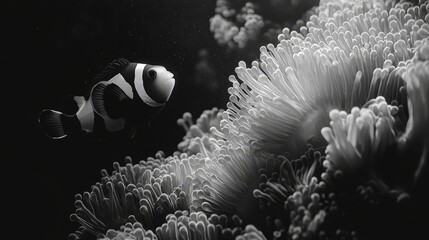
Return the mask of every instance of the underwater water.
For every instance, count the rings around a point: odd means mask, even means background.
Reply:
[[[429,134],[425,127],[429,111],[429,50],[428,3],[424,1],[366,1],[367,6],[360,1],[321,1],[329,7],[311,10],[319,1],[253,1],[191,0],[97,0],[43,1],[16,1],[8,3],[17,21],[4,27],[10,34],[3,59],[7,64],[4,123],[7,141],[1,145],[6,154],[5,179],[13,209],[11,230],[17,238],[51,239],[82,238],[128,239],[140,235],[161,239],[175,239],[196,234],[188,239],[357,239],[410,238],[418,236],[428,224],[426,191],[428,182]],[[69,137],[59,140],[50,140],[39,126],[38,115],[45,108],[69,111],[65,96],[84,94],[90,81],[108,64],[119,56],[137,62],[162,65],[174,74],[176,84],[169,101],[148,127],[140,129],[133,139],[99,139],[91,137]],[[89,196],[103,196],[111,205],[106,206],[85,199]],[[333,12],[348,8],[352,10],[339,16]],[[366,20],[364,13],[380,21]],[[205,110],[209,110],[201,120],[196,121]],[[342,30],[335,26],[346,21]],[[111,195],[110,185],[117,191]],[[284,27],[297,31],[291,34]]]
[[[127,155],[142,159],[152,156],[160,149],[172,153],[186,132],[175,122],[186,112],[190,112],[197,116],[204,110],[216,106],[224,106],[229,99],[226,91],[211,91],[208,82],[195,84],[195,65],[198,60],[198,51],[203,48],[220,49],[209,31],[209,19],[213,14],[215,1],[162,1],[156,0],[130,1],[14,1],[5,4],[12,5],[17,21],[6,28],[11,29],[10,57],[3,56],[10,65],[13,89],[20,89],[20,93],[6,98],[11,99],[18,97],[10,108],[17,115],[10,120],[14,130],[6,130],[11,140],[5,142],[5,147],[14,157],[13,166],[22,165],[26,176],[20,184],[19,196],[27,196],[13,200],[29,206],[22,210],[31,223],[28,227],[39,235],[38,239],[66,239],[69,234],[76,230],[78,225],[70,222],[69,215],[74,212],[74,195],[90,188],[100,177],[100,170],[104,168],[112,170],[112,163],[122,159]],[[90,80],[102,70],[104,66],[119,56],[134,61],[163,65],[175,74],[176,85],[170,101],[149,128],[144,129],[133,140],[125,141],[97,142],[84,139],[67,139],[57,142],[46,137],[37,122],[39,112],[45,108],[62,109],[65,96],[82,94],[85,90],[85,82]],[[217,73],[218,78],[227,79],[239,59],[231,55],[228,60],[221,54],[216,55],[213,50],[213,57],[225,71]],[[227,80],[219,83],[223,89],[227,89]],[[32,199],[30,205],[24,203]]]

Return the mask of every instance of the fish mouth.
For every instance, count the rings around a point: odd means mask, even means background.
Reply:
[[[172,79],[175,80],[174,78],[174,74],[170,72],[167,72],[167,77]]]

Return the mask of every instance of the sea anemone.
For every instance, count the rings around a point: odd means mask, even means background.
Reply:
[[[369,224],[360,224],[354,223],[355,228],[359,228],[360,235],[376,237],[386,236],[386,232],[394,227],[395,231],[390,231],[392,236],[418,235],[418,233],[411,233],[400,226],[408,226],[412,223],[420,222],[414,209],[410,206],[414,204],[420,209],[424,209],[424,204],[419,206],[414,197],[419,197],[419,190],[416,186],[421,182],[427,168],[428,157],[427,152],[429,147],[427,131],[423,123],[429,120],[427,111],[416,113],[414,109],[427,109],[429,96],[428,72],[429,68],[427,54],[428,40],[416,41],[413,59],[408,60],[400,69],[401,77],[407,85],[402,90],[407,97],[407,102],[409,114],[404,114],[398,106],[390,106],[382,96],[368,102],[362,109],[352,108],[350,115],[343,111],[334,110],[330,111],[331,127],[322,128],[322,133],[329,144],[326,151],[327,155],[324,164],[327,169],[326,173],[322,174],[322,178],[325,182],[334,187],[334,191],[343,193],[338,201],[342,212],[349,212],[350,216],[343,222],[349,222],[352,218],[363,219]],[[392,215],[401,215],[401,222],[397,222]],[[380,222],[377,229],[371,225]],[[405,120],[406,125],[397,123]],[[356,206],[360,206],[358,211],[354,210]]]
[[[322,129],[322,133],[329,144],[326,150],[327,154],[327,160],[337,169],[348,175],[353,175],[353,177],[368,177],[361,174],[371,175],[376,161],[380,161],[379,157],[388,156],[388,151],[391,151],[392,146],[395,147],[395,138],[398,132],[395,127],[394,118],[392,115],[398,112],[397,107],[393,107],[387,104],[383,97],[378,97],[374,102],[365,108],[360,109],[356,107],[352,109],[351,114],[347,115],[344,111],[333,110],[330,112],[331,124],[331,128],[327,127]]]
[[[142,226],[146,229],[155,231],[156,227],[164,223],[165,217],[179,210],[194,212],[203,212],[210,215],[214,213],[232,215],[240,213],[245,217],[253,216],[252,212],[247,211],[254,202],[251,191],[258,185],[258,170],[261,166],[253,166],[258,162],[249,158],[255,155],[250,150],[217,144],[215,140],[212,144],[217,146],[211,158],[200,153],[189,156],[185,153],[165,158],[162,153],[157,154],[157,158],[151,158],[133,165],[130,158],[126,157],[126,165],[122,167],[117,163],[113,163],[115,171],[110,176],[104,169],[102,183],[97,183],[92,189],[91,193],[84,193],[83,198],[78,194],[76,202],[76,213],[71,215],[71,219],[78,222],[82,225],[81,229],[70,236],[76,238],[83,238],[88,235],[102,236],[109,229],[118,229],[126,223],[140,222]]]
[[[257,229],[254,225],[247,225],[244,230],[242,234],[236,237],[236,240],[266,240],[266,238],[262,232]]]
[[[173,213],[177,210],[188,210],[191,204],[192,188],[192,179],[186,174],[180,174],[187,169],[179,169],[182,165],[177,164],[179,160],[177,156],[174,157],[164,158],[163,153],[159,152],[155,158],[151,158],[146,161],[142,161],[138,164],[133,165],[129,157],[125,158],[126,164],[123,168],[117,163],[113,164],[115,170],[112,175],[109,175],[106,170],[102,170],[103,177],[101,182],[93,186],[91,192],[86,192],[82,195],[78,194],[75,201],[76,213],[71,215],[71,220],[79,222],[82,226],[76,233],[70,235],[73,238],[82,238],[88,235],[102,235],[109,229],[119,229],[119,227],[129,222],[133,223],[138,221],[147,229],[154,229],[162,223],[168,214]]]
[[[318,16],[312,16],[306,27],[302,27],[300,33],[286,29],[279,36],[280,43],[276,46],[270,44],[266,47],[261,47],[260,62],[253,61],[251,68],[246,68],[245,62],[240,62],[236,72],[239,80],[234,76],[229,77],[233,85],[228,91],[231,95],[228,108],[224,113],[224,121],[221,126],[228,129],[229,133],[239,136],[241,146],[251,144],[264,151],[280,154],[297,152],[305,146],[306,139],[311,135],[320,136],[320,129],[329,123],[328,112],[335,107],[349,112],[355,106],[360,107],[373,98],[383,95],[388,102],[396,100],[399,104],[403,104],[403,97],[398,89],[405,85],[401,77],[401,70],[395,67],[405,65],[405,61],[411,59],[413,50],[418,42],[426,36],[425,26],[426,14],[412,14],[407,12],[426,13],[426,5],[405,9],[398,6],[387,11],[378,8],[379,4],[375,2],[353,2],[351,9],[344,5],[342,10]],[[328,9],[336,4],[328,1]]]
[[[150,230],[146,231],[140,223],[136,222],[132,224],[128,223],[123,226],[121,226],[120,230],[109,229],[106,234],[106,235],[98,239],[101,240],[156,240],[158,239],[156,235]]]
[[[429,161],[429,131],[425,124],[429,122],[429,111],[427,111],[429,104],[429,40],[425,39],[417,48],[414,58],[408,62],[407,71],[403,73],[403,77],[407,84],[407,91],[409,111],[409,118],[406,127],[405,133],[401,136],[399,144],[405,154],[411,152],[415,152],[415,161],[412,165],[416,166],[413,178],[414,178],[414,182],[420,181],[424,171],[427,171],[427,165]],[[426,22],[426,29],[429,34],[429,29]],[[429,3],[427,6],[427,11],[429,12]],[[429,14],[425,16],[428,21]],[[422,31],[423,28],[418,30],[418,31]]]
[[[241,148],[237,148],[230,146],[219,146],[218,153],[213,159],[204,158],[205,166],[198,169],[195,173],[195,181],[200,182],[200,189],[194,189],[194,207],[201,207],[201,210],[210,213],[216,213],[235,214],[242,213],[241,217],[252,215],[252,213],[246,210],[253,205],[252,189],[256,187],[258,183],[258,174],[257,170],[260,168],[258,159],[254,153],[248,149]]]
[[[149,239],[172,240],[188,239],[203,240],[207,239],[218,240],[227,240],[234,239],[241,234],[243,235],[250,234],[249,232],[252,227],[247,225],[244,231],[242,229],[242,220],[236,215],[229,218],[224,215],[213,214],[208,218],[205,213],[199,212],[177,211],[173,214],[169,214],[162,225],[156,228],[156,235],[151,230],[146,231],[142,225],[138,223],[133,224],[129,223],[121,227],[121,230],[109,230],[102,240],[117,240],[134,239],[138,240]]]
[[[350,115],[343,111],[334,110],[330,111],[331,127],[322,128],[322,133],[329,144],[327,148],[327,167],[336,169],[347,175],[357,178],[382,178],[391,185],[406,184],[412,184],[419,179],[422,170],[426,164],[428,157],[428,132],[424,125],[429,119],[427,111],[416,113],[414,109],[423,109],[427,108],[429,92],[428,82],[429,76],[429,62],[427,58],[429,44],[427,40],[419,43],[412,60],[407,61],[406,67],[401,67],[402,76],[406,83],[406,93],[408,100],[409,118],[404,129],[398,128],[396,121],[407,117],[401,115],[397,106],[388,105],[383,97],[378,97],[374,100],[368,102],[364,109],[352,108]],[[400,187],[410,189],[409,185]],[[391,174],[385,174],[391,170]],[[410,176],[409,172],[414,173]],[[405,169],[410,171],[403,171]]]
[[[217,10],[219,13],[210,19],[210,29],[214,34],[215,39],[221,44],[227,44],[231,48],[236,48],[234,47],[243,48],[246,46],[248,41],[256,41],[259,36],[261,31],[264,26],[263,17],[255,13],[255,7],[252,3],[248,2],[242,8],[237,17],[237,22],[243,26],[238,26],[233,22],[224,19],[223,17],[230,18],[235,15],[235,11],[231,10],[227,11],[226,9],[222,10]],[[224,1],[218,1],[218,5],[217,9],[220,9],[219,3],[226,2]]]
[[[164,224],[156,229],[159,239],[171,240],[182,239],[193,239],[197,240],[212,239],[233,239],[240,234],[242,230],[241,226],[243,221],[237,216],[233,216],[229,220],[227,216],[214,214],[208,217],[202,212],[195,212],[191,213],[178,211],[174,214],[168,215]]]
[[[190,113],[185,113],[182,118],[178,120],[178,124],[184,128],[187,132],[183,140],[178,146],[180,150],[187,153],[188,159],[201,164],[192,172],[194,196],[192,208],[196,211],[204,211],[208,213],[219,212],[231,215],[240,212],[246,215],[250,215],[246,211],[246,207],[253,204],[252,189],[257,186],[259,176],[258,169],[263,167],[271,171],[276,161],[268,160],[268,156],[259,154],[252,151],[250,146],[231,145],[224,133],[221,129],[220,123],[221,122],[223,110],[214,109],[204,111],[194,124]]]
[[[315,151],[311,147],[306,153],[306,154],[295,160],[289,160],[283,156],[279,156],[277,161],[281,164],[278,169],[274,170],[272,174],[267,176],[265,169],[260,170],[260,174],[261,183],[259,184],[259,188],[254,190],[253,193],[255,197],[260,199],[261,208],[266,211],[272,208],[283,208],[285,202],[294,192],[303,187],[308,187],[315,184],[314,183],[320,175],[324,158],[319,151]],[[279,210],[277,209],[274,212]]]
[[[248,1],[232,0],[216,0],[215,16],[210,19],[210,29],[219,45],[224,46],[229,50],[247,50],[241,52],[251,51],[252,47],[274,41],[279,33],[281,32],[282,26],[292,26],[295,21],[300,18],[302,13],[319,2],[315,0],[304,0],[300,1],[292,0],[274,0],[268,1],[252,0]]]
[[[188,112],[183,114],[183,117],[177,120],[178,125],[182,127],[186,131],[186,135],[184,136],[182,142],[178,143],[178,148],[180,151],[191,155],[199,153],[203,153],[207,151],[211,151],[210,146],[209,139],[214,138],[219,140],[221,136],[215,134],[210,130],[212,127],[216,129],[220,129],[220,122],[222,118],[222,114],[224,110],[216,108],[212,108],[211,110],[205,110],[201,115],[196,121],[195,124],[192,119],[192,115]],[[208,156],[208,153],[204,154]]]
[[[266,231],[271,232],[274,239],[307,239],[318,235],[320,227],[324,221],[327,211],[330,211],[331,203],[328,198],[329,192],[325,184],[317,179],[323,169],[322,164],[324,158],[319,151],[316,151],[310,147],[306,154],[295,160],[291,161],[282,156],[278,157],[282,159],[280,168],[268,178],[265,174],[261,174],[261,183],[258,189],[253,190],[254,196],[260,200],[260,207],[266,215]]]

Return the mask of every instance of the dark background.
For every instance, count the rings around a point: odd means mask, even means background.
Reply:
[[[191,112],[195,119],[206,109],[214,107],[225,108],[229,95],[226,90],[229,86],[228,79],[241,57],[218,46],[209,30],[209,18],[214,15],[215,0],[20,0],[0,2],[1,89],[1,151],[2,221],[8,222],[1,236],[11,234],[17,239],[67,239],[68,234],[77,229],[78,225],[70,222],[69,215],[74,212],[74,195],[90,190],[91,185],[100,180],[102,168],[112,172],[112,163],[116,161],[122,163],[125,156],[132,156],[135,162],[154,155],[158,150],[164,150],[168,156],[174,151],[185,133],[175,122],[186,112]],[[58,141],[48,139],[38,126],[37,118],[40,111],[46,108],[61,110],[66,95],[79,95],[86,91],[86,83],[101,71],[104,66],[117,57],[124,57],[131,61],[162,65],[175,74],[176,85],[169,102],[148,128],[144,129],[132,140],[97,142],[77,138]],[[195,71],[202,66],[198,51],[206,49],[213,68],[206,72]]]
[[[3,125],[1,149],[3,168],[3,197],[9,232],[19,239],[26,237],[37,239],[67,239],[67,235],[79,227],[69,221],[69,215],[74,212],[74,195],[90,190],[91,185],[100,180],[102,168],[112,172],[112,163],[116,161],[123,163],[123,157],[129,155],[137,161],[153,155],[160,149],[171,155],[185,133],[175,122],[185,112],[191,112],[197,118],[203,110],[215,107],[225,108],[229,95],[226,90],[229,85],[228,79],[239,59],[233,54],[226,54],[215,42],[209,30],[209,18],[214,15],[215,0],[75,0],[63,1],[49,0],[27,1],[17,0],[1,3],[2,44],[2,80]],[[48,139],[38,126],[37,118],[40,111],[46,108],[61,110],[65,96],[82,94],[85,90],[85,83],[99,73],[105,65],[117,57],[124,57],[131,61],[163,65],[175,74],[176,86],[168,104],[147,129],[142,130],[133,140],[94,142],[83,139],[68,139],[57,141]],[[198,51],[203,48],[208,50],[211,61],[216,64],[216,77],[196,82],[195,67],[199,60]]]

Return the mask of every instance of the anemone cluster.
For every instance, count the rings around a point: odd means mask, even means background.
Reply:
[[[422,183],[427,176],[429,153],[429,103],[429,0],[417,3],[374,0],[358,1],[344,1],[322,0],[307,23],[296,32],[285,28],[278,36],[278,43],[260,47],[260,61],[253,61],[249,67],[241,61],[236,69],[236,75],[229,78],[232,84],[228,91],[231,97],[226,110],[215,108],[205,111],[195,122],[188,112],[177,123],[187,132],[172,157],[160,152],[153,157],[135,164],[127,156],[123,166],[115,162],[113,174],[102,171],[103,178],[90,191],[76,197],[76,211],[70,218],[82,226],[69,238],[80,239],[95,237],[102,239],[361,239],[413,238],[421,219],[416,217],[424,207],[420,198],[423,194]],[[228,9],[222,9],[221,13],[228,14]],[[248,14],[252,5],[246,5]]]
[[[248,50],[256,44],[264,44],[273,41],[285,25],[293,25],[301,16],[307,10],[317,4],[317,0],[304,0],[300,1],[294,0],[274,0],[266,1],[254,0],[250,1],[234,0],[216,0],[215,14],[210,20],[210,29],[219,45],[225,46],[228,50],[236,50],[244,49]]]

